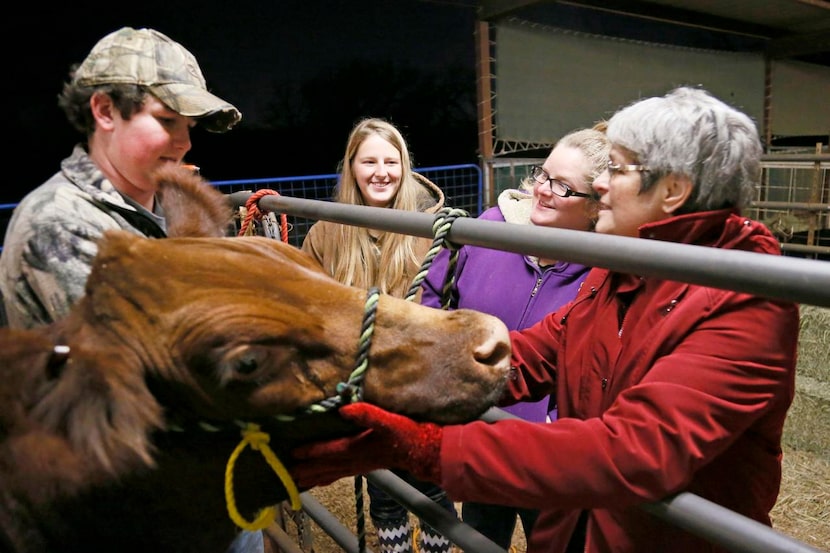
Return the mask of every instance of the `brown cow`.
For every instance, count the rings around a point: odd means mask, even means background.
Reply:
[[[352,432],[334,413],[297,416],[294,421],[280,422],[273,415],[303,413],[308,406],[337,395],[336,388],[355,369],[367,292],[336,283],[297,248],[266,238],[176,238],[153,240],[114,230],[103,238],[84,296],[67,318],[48,327],[29,331],[0,330],[0,550],[13,552],[170,551],[175,553],[225,551],[235,532],[225,504],[224,475],[229,456],[241,439],[237,420],[258,422],[271,436],[270,445],[278,454],[301,442]],[[470,311],[442,312],[389,296],[379,298],[363,388],[364,400],[416,417],[450,424],[475,418],[496,401],[508,372],[509,344],[505,326],[493,317]],[[234,470],[236,503],[242,516],[251,521],[260,508],[280,502],[287,493],[260,454],[245,450]],[[215,431],[202,429],[207,421]]]

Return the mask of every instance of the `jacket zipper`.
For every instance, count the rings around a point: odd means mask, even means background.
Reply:
[[[618,332],[618,338],[621,338],[623,331],[624,325],[628,315],[629,307],[630,306],[627,305],[623,306],[623,311],[624,309],[622,320],[621,320]]]
[[[536,282],[531,292],[531,298],[535,296],[539,289],[541,285],[543,278],[541,277],[537,277]]]

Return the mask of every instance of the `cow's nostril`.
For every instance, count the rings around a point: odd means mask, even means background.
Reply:
[[[476,361],[490,366],[504,372],[508,372],[511,350],[508,329],[499,318],[487,316],[492,319],[485,327],[489,330],[489,334],[475,349],[473,353]]]

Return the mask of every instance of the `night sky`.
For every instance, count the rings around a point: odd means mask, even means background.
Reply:
[[[53,174],[79,138],[57,106],[57,96],[72,64],[81,61],[100,37],[122,26],[153,27],[184,45],[197,57],[210,90],[235,104],[243,113],[243,122],[227,134],[214,136],[198,129],[192,135],[194,146],[188,160],[200,164],[207,179],[216,180],[334,172],[352,124],[362,116],[380,116],[392,120],[407,136],[417,166],[476,162],[474,50],[475,1],[351,0],[201,1],[183,9],[178,2],[149,0],[132,4],[75,2],[48,10],[40,3],[21,7],[25,14],[6,25],[32,37],[31,44],[11,43],[7,28],[6,88],[11,97],[11,151],[5,167],[12,169],[0,196],[0,202],[14,202]]]

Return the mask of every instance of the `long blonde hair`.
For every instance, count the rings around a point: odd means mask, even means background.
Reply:
[[[364,288],[376,285],[382,292],[402,297],[406,294],[422,260],[416,258],[415,245],[424,238],[389,232],[381,233],[377,239],[372,238],[368,229],[350,225],[338,225],[335,238],[342,247],[330,262],[332,266],[326,268],[335,279],[346,284]],[[390,208],[412,211],[420,211],[430,206],[431,196],[412,171],[411,157],[403,135],[391,124],[379,118],[367,118],[359,122],[353,129],[348,138],[345,154],[339,166],[339,182],[333,199],[337,202],[356,205],[367,205],[361,194],[352,170],[352,163],[359,147],[368,136],[377,135],[391,144],[400,152],[402,173],[401,182]]]

